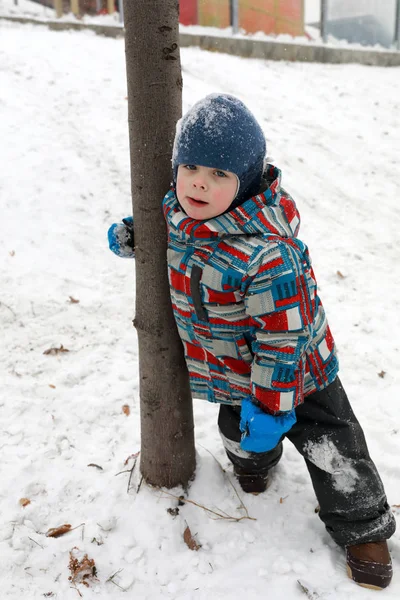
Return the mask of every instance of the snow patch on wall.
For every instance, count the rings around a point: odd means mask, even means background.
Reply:
[[[352,461],[342,456],[332,441],[326,436],[324,436],[316,442],[310,441],[305,445],[304,450],[308,459],[311,462],[320,469],[332,475],[334,489],[345,494],[351,494],[354,490],[358,479],[358,475],[355,469],[352,465]]]

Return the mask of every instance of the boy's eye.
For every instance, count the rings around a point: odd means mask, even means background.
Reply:
[[[184,167],[185,169],[193,171],[196,170],[196,165],[194,165],[188,164],[190,165],[185,165]]]
[[[219,177],[224,178],[222,177],[227,177],[226,173],[224,173],[224,172],[220,170],[216,170],[215,173],[217,177]]]

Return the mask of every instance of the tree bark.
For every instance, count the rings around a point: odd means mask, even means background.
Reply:
[[[181,117],[182,82],[178,35],[179,4],[177,0],[124,0],[126,61],[128,88],[128,112],[136,260],[136,315],[134,323],[138,334],[141,413],[141,471],[146,481],[152,485],[170,487],[187,484],[195,471],[195,456],[193,414],[188,375],[182,347],[173,316],[169,292],[166,257],[167,236],[161,205],[172,179],[171,158],[176,121]]]

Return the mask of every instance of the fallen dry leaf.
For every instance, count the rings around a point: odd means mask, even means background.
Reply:
[[[50,537],[57,538],[67,533],[71,530],[71,525],[69,524],[64,524],[58,527],[49,529],[46,534],[46,537]]]
[[[12,257],[16,256],[15,255],[15,251],[13,250],[9,252],[9,255]]]
[[[123,405],[122,410],[125,415],[128,416],[130,415],[130,409],[129,405]]]
[[[63,347],[62,343],[60,346],[60,348],[52,347],[48,349],[43,352],[44,355],[57,355],[61,353],[69,352],[69,350]]]
[[[79,300],[74,298],[71,296],[69,296],[70,303],[75,304],[73,303],[77,303],[81,302]]]
[[[19,504],[23,507],[25,507],[31,503],[31,501],[27,498],[22,498],[19,500]]]
[[[184,540],[189,549],[193,550],[194,551],[198,551],[201,547],[201,545],[197,543],[193,536],[192,535],[189,526],[186,526],[186,528],[183,535]]]
[[[345,277],[341,272],[340,270],[337,271],[337,275],[340,279],[344,279]]]
[[[49,387],[53,389],[56,389],[56,386],[52,384],[49,384]]]
[[[382,371],[378,373],[378,375],[380,378],[384,378],[386,374],[386,373],[383,369]]]
[[[73,553],[74,550],[78,550],[77,548],[73,548],[70,552],[70,560],[68,566],[71,574],[68,578],[73,584],[80,583],[89,588],[89,581],[95,579],[97,575],[97,571],[94,559],[90,559],[86,553],[80,561]]]
[[[124,463],[125,467],[127,465],[130,459],[135,459],[140,455],[140,451],[137,452],[128,456]]]

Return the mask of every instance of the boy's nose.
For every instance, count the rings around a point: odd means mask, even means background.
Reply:
[[[204,179],[197,178],[197,179],[193,181],[193,187],[197,189],[200,189],[204,191],[207,189],[206,183],[204,180]]]

